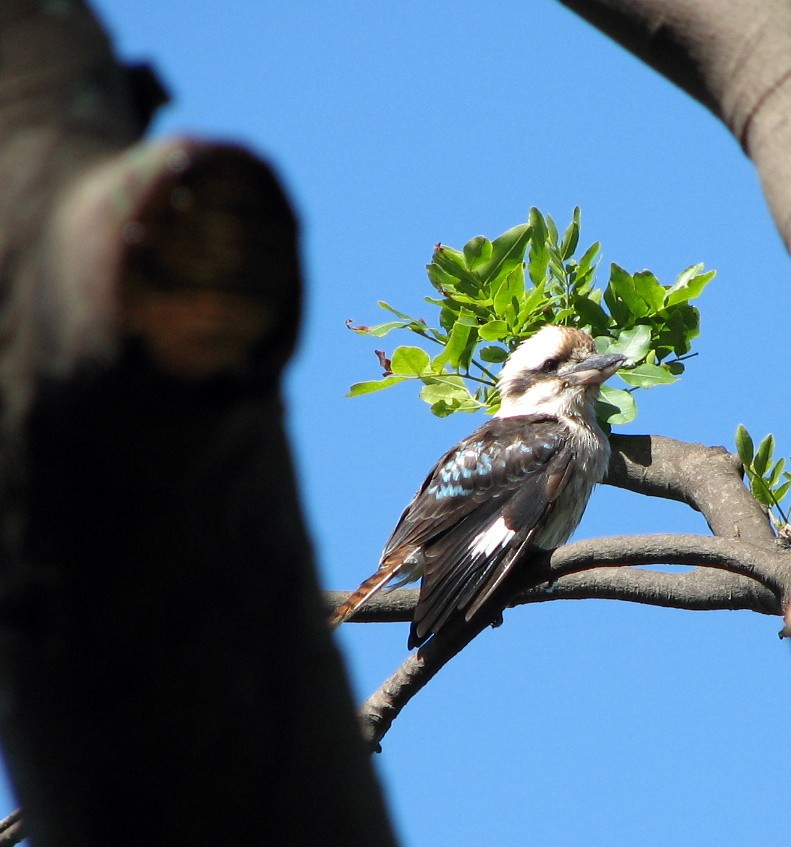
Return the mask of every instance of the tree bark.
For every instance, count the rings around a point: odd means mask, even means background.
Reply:
[[[566,5],[691,95],[722,120],[757,167],[766,200],[787,248],[791,250],[791,163],[787,154],[791,141],[791,8],[784,0],[560,0]]]
[[[309,541],[301,517],[282,416],[280,376],[297,334],[301,286],[295,217],[272,169],[250,152],[228,145],[179,139],[156,145],[135,144],[161,92],[149,73],[129,72],[114,61],[107,38],[84,4],[7,0],[0,10],[0,306],[6,339],[0,356],[2,524],[0,582],[0,731],[13,782],[24,806],[24,829],[36,847],[137,845],[142,838],[149,845],[394,844],[380,792],[357,731],[348,683],[324,620]],[[0,825],[3,844],[22,838],[21,820],[14,814]]]

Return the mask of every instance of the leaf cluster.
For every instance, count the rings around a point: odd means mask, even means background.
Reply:
[[[390,357],[377,350],[385,371],[383,378],[353,384],[348,396],[364,395],[410,379],[421,382],[420,396],[439,417],[461,411],[496,410],[498,403],[493,367],[502,363],[516,346],[546,324],[574,326],[592,333],[600,352],[619,352],[628,358],[627,366],[618,373],[627,386],[626,390],[604,386],[597,413],[604,424],[623,424],[636,416],[634,391],[674,383],[683,372],[693,339],[699,334],[700,314],[689,302],[698,297],[715,274],[698,263],[682,272],[671,286],[663,286],[649,270],[632,274],[612,263],[606,287],[598,288],[595,280],[600,251],[599,243],[592,244],[578,256],[581,214],[578,207],[561,235],[552,218],[533,208],[525,221],[492,240],[477,235],[460,250],[438,243],[426,270],[435,294],[424,299],[437,309],[436,326],[401,312],[386,302],[378,303],[396,319],[374,326],[348,326],[356,332],[380,339],[395,330],[407,330],[439,348],[433,356],[418,346],[397,346]]]
[[[735,436],[737,452],[745,471],[751,491],[756,500],[770,511],[774,510],[772,521],[783,539],[788,533],[789,521],[787,512],[780,505],[791,490],[791,472],[786,470],[786,459],[782,457],[774,460],[775,440],[771,433],[765,436],[756,449],[751,435],[743,424],[738,424]],[[787,464],[791,467],[791,457]]]

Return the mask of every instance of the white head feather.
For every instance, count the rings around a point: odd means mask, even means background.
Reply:
[[[582,417],[589,421],[595,421],[594,403],[598,393],[598,385],[567,385],[562,376],[563,364],[576,364],[595,353],[595,345],[591,336],[584,332],[570,327],[547,325],[517,347],[510,355],[504,364],[499,376],[501,404],[497,417],[531,414],[545,414],[560,417]],[[541,370],[551,359],[560,363],[560,372],[546,374]]]

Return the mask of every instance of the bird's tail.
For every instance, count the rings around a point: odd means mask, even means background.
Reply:
[[[377,572],[363,582],[358,589],[351,594],[343,603],[334,609],[329,618],[330,628],[334,629],[354,615],[371,597],[387,585],[390,580],[397,575],[397,569],[386,566],[380,568]]]

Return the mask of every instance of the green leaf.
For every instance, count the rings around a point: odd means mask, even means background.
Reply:
[[[547,214],[544,216],[547,229],[547,242],[548,246],[557,245],[558,241],[558,232],[557,227],[551,215]]]
[[[520,300],[519,309],[515,328],[520,332],[524,332],[527,324],[535,323],[532,319],[536,314],[543,313],[545,308],[552,300],[546,292],[546,283],[544,280],[540,285],[532,287],[529,292],[524,293]]]
[[[512,321],[525,297],[524,280],[524,273],[521,265],[512,270],[501,282],[494,293],[493,302],[494,312],[499,316]]]
[[[631,369],[618,371],[619,375],[627,384],[641,388],[646,389],[659,385],[668,385],[678,381],[678,378],[671,373],[666,367],[658,365],[648,364],[641,364]]]
[[[486,341],[496,341],[502,339],[508,332],[508,326],[504,320],[492,320],[477,328],[479,337]]]
[[[550,256],[550,252],[547,242],[548,235],[546,223],[540,211],[535,208],[531,208],[528,219],[532,232],[528,268],[530,278],[535,286],[539,286],[544,282]]]
[[[394,351],[391,358],[391,363],[390,367],[393,374],[398,375],[418,376],[424,373],[430,366],[430,357],[423,349],[412,346],[399,346]]]
[[[527,224],[521,224],[508,230],[491,242],[492,249],[490,258],[477,267],[476,272],[482,284],[489,284],[500,277],[508,274],[523,263],[526,249],[531,237],[531,226]]]
[[[495,345],[481,347],[478,352],[478,354],[483,361],[491,363],[501,363],[507,358],[509,351],[502,347]]]
[[[345,396],[348,397],[354,397],[372,393],[402,382],[407,378],[403,376],[389,376],[379,380],[366,381],[353,384]]]
[[[750,475],[750,485],[751,491],[756,500],[764,506],[771,507],[774,505],[774,500],[773,495],[766,481],[760,476]]]
[[[624,269],[614,263],[611,266],[611,271],[608,289],[612,291],[611,299],[620,301],[632,316],[639,318],[646,316],[649,312],[649,305],[637,292],[634,278]],[[634,322],[626,318],[622,323]]]
[[[431,405],[441,400],[450,401],[454,399],[459,400],[469,400],[471,395],[462,378],[454,375],[449,375],[440,377],[430,378],[421,389],[419,397]]]
[[[463,401],[453,399],[449,401],[442,399],[431,405],[431,412],[436,416],[442,418],[458,412],[478,412],[483,405],[470,396],[470,399]]]
[[[396,329],[408,328],[414,322],[396,321],[392,321],[362,329],[357,327],[350,327],[355,333],[380,338],[385,336],[390,332]]]
[[[611,425],[628,423],[636,417],[636,407],[634,399],[630,392],[620,389],[615,389],[605,385],[600,388],[600,399],[597,404],[597,416],[605,422]]]
[[[403,320],[410,322],[416,322],[416,319],[396,309],[385,301],[378,301],[378,306],[383,309],[390,312]]]
[[[648,271],[636,272],[632,277],[635,292],[649,306],[649,313],[655,313],[661,311],[665,304],[665,298],[666,290],[652,273]]]
[[[705,287],[716,275],[715,271],[701,273],[704,264],[700,263],[688,268],[681,273],[674,284],[665,293],[665,307],[667,307],[694,299],[700,295]]]
[[[751,466],[754,455],[754,443],[748,431],[741,422],[737,427],[735,435],[735,442],[739,458],[745,466]]]
[[[778,484],[785,465],[785,458],[780,457],[768,474],[766,474],[769,484],[774,487]]]
[[[579,297],[574,299],[573,303],[573,307],[580,320],[580,326],[585,327],[589,327],[592,335],[603,335],[606,331],[610,321],[609,317],[599,304],[589,297]]]
[[[581,211],[579,207],[575,207],[571,222],[565,232],[560,245],[560,255],[564,261],[569,259],[574,253],[578,245],[580,232],[580,223]]]
[[[680,303],[666,311],[667,317],[665,324],[658,331],[655,342],[655,348],[660,359],[672,352],[677,356],[682,356],[689,352],[692,340],[699,334],[699,314],[698,310],[686,303]]]
[[[623,354],[631,362],[640,362],[647,354],[651,346],[651,331],[649,327],[641,324],[621,332],[606,352]]]
[[[756,451],[753,463],[754,470],[759,476],[763,477],[772,459],[775,446],[774,436],[770,433],[761,441]]]
[[[774,491],[774,497],[778,504],[782,503],[786,495],[791,488],[791,479],[777,487]]]
[[[443,276],[439,276],[443,280],[443,287],[451,296],[457,292],[474,298],[479,292],[481,283],[478,277],[467,269],[463,253],[451,249],[444,245],[441,245],[435,249],[430,267],[436,267]]]
[[[594,242],[585,252],[579,261],[578,266],[579,272],[584,273],[593,265],[599,254],[601,247],[600,242]]]
[[[463,309],[458,319],[454,324],[449,333],[447,342],[443,350],[433,359],[432,366],[435,370],[441,370],[447,362],[452,368],[457,368],[462,364],[465,354],[472,353],[468,348],[471,334],[477,323],[474,316]]]
[[[492,254],[492,243],[485,236],[477,236],[466,243],[463,252],[467,268],[471,271],[475,270],[481,265],[489,260]]]

